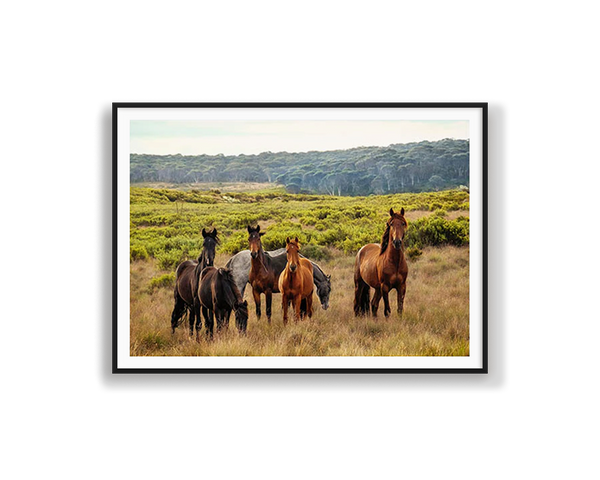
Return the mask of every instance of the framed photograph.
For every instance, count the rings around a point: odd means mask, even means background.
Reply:
[[[487,103],[114,103],[113,108],[113,373],[487,373]]]

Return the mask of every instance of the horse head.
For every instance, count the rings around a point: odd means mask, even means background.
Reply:
[[[237,305],[235,309],[235,314],[236,324],[240,332],[246,332],[248,320],[248,302],[244,300],[245,301],[240,301]]]
[[[294,237],[296,238],[292,240],[287,236],[286,243],[286,251],[288,264],[291,272],[294,273],[297,269],[299,265],[300,261],[299,253],[300,249],[300,245],[298,237]]]
[[[386,245],[390,242],[396,250],[402,249],[405,235],[408,225],[408,224],[404,216],[405,211],[402,207],[400,213],[394,212],[392,207],[390,209],[390,217],[387,222],[386,232],[382,241],[382,250],[386,250],[383,248],[384,242]]]
[[[202,230],[202,234],[204,238],[203,247],[201,257],[204,264],[203,267],[209,266],[213,266],[216,253],[216,247],[219,242],[217,234],[217,230],[218,229],[214,228],[208,233],[204,227]]]
[[[317,294],[321,303],[323,310],[327,310],[329,306],[329,300],[331,289],[331,275],[326,275],[326,280],[317,284],[315,281],[315,283]]]
[[[247,228],[249,235],[248,240],[252,259],[253,258],[257,258],[262,249],[261,238],[266,232],[260,232],[260,224],[255,227],[249,226]]]

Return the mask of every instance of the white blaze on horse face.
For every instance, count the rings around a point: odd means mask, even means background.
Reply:
[[[292,242],[287,242],[286,248],[287,256],[288,263],[292,272],[296,271],[298,265],[299,259],[298,255],[299,247],[298,245]]]
[[[257,233],[256,235],[252,234],[249,238],[249,244],[251,255],[254,259],[257,256],[261,248],[261,242],[260,237]]]

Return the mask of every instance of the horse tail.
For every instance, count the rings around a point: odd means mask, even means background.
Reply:
[[[360,278],[355,281],[355,293],[354,308],[355,316],[367,315],[369,313],[370,295],[370,287]]]
[[[370,287],[362,278],[360,274],[360,250],[356,257],[355,266],[354,281],[355,285],[355,289],[354,310],[355,316],[367,315],[369,313],[370,295]]]
[[[177,282],[174,288],[174,308],[171,316],[171,320],[172,334],[175,330],[181,323],[185,314],[189,310],[186,308],[186,304],[179,294]]]

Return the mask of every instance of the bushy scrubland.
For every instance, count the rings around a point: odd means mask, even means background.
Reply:
[[[405,208],[408,221],[407,246],[415,257],[423,247],[444,245],[463,246],[469,244],[469,194],[463,190],[361,197],[343,197],[284,193],[282,188],[248,193],[221,193],[217,190],[202,191],[194,190],[188,191],[131,187],[131,235],[130,256],[132,261],[154,258],[161,269],[172,270],[182,260],[198,257],[202,244],[201,228],[217,227],[221,240],[219,253],[233,254],[247,248],[247,225],[259,223],[266,233],[263,239],[263,246],[269,250],[283,247],[287,236],[298,236],[303,246],[303,253],[315,260],[329,259],[337,250],[350,255],[367,243],[380,241],[390,209]]]

